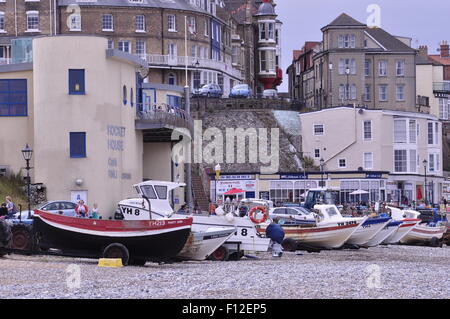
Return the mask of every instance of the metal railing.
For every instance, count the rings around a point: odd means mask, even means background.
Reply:
[[[211,59],[203,59],[194,57],[190,57],[171,55],[148,54],[144,56],[140,54],[140,57],[145,59],[149,64],[151,66],[172,66],[185,67],[187,57],[187,64],[189,68],[208,68],[228,73],[237,78],[242,78],[241,70],[232,67],[232,66],[220,61],[218,61]]]
[[[0,65],[4,65],[11,64],[12,59],[10,58],[0,58]]]
[[[182,109],[166,104],[152,105],[143,103],[145,104],[137,103],[137,120],[144,126],[149,125],[153,127],[162,127],[169,128],[173,129],[178,127],[183,128],[193,129],[193,121],[191,117]]]
[[[450,93],[450,82],[434,82],[433,85],[433,91],[438,92],[446,92]]]

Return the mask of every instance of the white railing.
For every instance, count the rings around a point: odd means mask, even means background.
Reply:
[[[2,65],[11,64],[11,58],[0,58],[0,65]]]
[[[189,68],[207,68],[215,70],[224,72],[230,74],[235,77],[241,78],[241,71],[223,62],[210,59],[202,59],[194,57],[187,57],[187,64]],[[149,64],[151,66],[172,66],[185,67],[186,63],[186,56],[157,55],[159,54],[147,54],[145,59]]]

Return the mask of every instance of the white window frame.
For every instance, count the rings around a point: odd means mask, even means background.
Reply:
[[[401,77],[405,76],[405,60],[396,60],[395,64],[396,66],[396,75],[397,77]]]
[[[372,88],[370,84],[365,84],[364,89],[364,96],[363,94],[364,101],[371,101],[372,99]]]
[[[140,33],[145,33],[146,31],[146,22],[145,15],[141,14],[135,16],[135,32]],[[142,18],[142,21],[138,21],[138,19]],[[142,28],[139,28],[140,27]]]
[[[313,124],[313,135],[316,136],[324,136],[325,134],[325,128],[324,124]],[[322,127],[322,132],[321,134],[316,132],[316,126],[317,128]]]
[[[26,32],[41,32],[39,28],[40,22],[39,11],[27,11],[26,14],[26,22],[27,28]],[[37,28],[30,28],[30,18],[34,18],[32,17],[37,18]]]
[[[379,101],[382,102],[387,102],[389,98],[388,89],[388,85],[384,84],[380,84],[379,87]],[[386,89],[385,90],[385,98],[382,98],[382,88]]]
[[[0,21],[2,21],[2,23],[1,22],[0,25],[0,33],[7,33],[6,29],[6,25],[5,12],[1,11],[0,11]],[[3,24],[3,26],[1,25],[2,24]]]
[[[75,13],[70,16],[70,27],[69,31],[76,32],[82,31],[81,28],[81,14],[77,14]]]
[[[373,157],[373,152],[364,152],[363,155],[363,168],[369,170],[374,168]],[[368,166],[366,164],[366,155],[369,155],[370,153],[370,164],[372,165]]]
[[[337,161],[338,168],[340,169],[347,168],[347,162],[346,158],[339,158]],[[341,165],[341,161],[345,162],[344,163],[344,165]]]
[[[113,14],[103,14],[102,17],[102,31],[109,32],[113,32],[114,30],[114,18]],[[105,28],[106,24],[110,24],[111,28]],[[110,21],[107,21],[108,18],[110,18]]]
[[[314,158],[320,158],[321,156],[320,148],[318,149],[314,149]]]
[[[363,140],[366,141],[372,141],[373,137],[373,129],[372,120],[363,120],[362,125]],[[365,124],[367,123],[370,123],[370,138],[366,137],[366,128]]]
[[[387,60],[380,60],[378,63],[378,76],[381,77],[387,77],[388,73],[388,64]]]
[[[396,87],[396,101],[405,101],[405,90],[406,86],[403,84],[397,84]],[[401,87],[401,91],[400,89]]]
[[[146,41],[143,39],[139,39],[135,41],[137,42],[136,43],[135,47],[136,55],[137,55],[142,58],[145,58],[146,56]],[[139,52],[137,51],[141,49],[142,49],[143,52]],[[140,47],[142,43],[143,45],[143,47],[141,48]]]
[[[170,15],[167,15],[167,24],[168,32],[177,32],[177,26],[176,19],[176,15],[172,14],[168,14]]]
[[[127,40],[119,40],[118,43],[118,50],[122,51],[123,52],[130,53],[131,55],[132,50],[132,46],[131,41]],[[122,50],[125,48],[125,44],[129,45],[128,46],[128,50]]]

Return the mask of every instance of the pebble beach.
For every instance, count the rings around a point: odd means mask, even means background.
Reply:
[[[0,259],[0,295],[4,298],[61,298],[65,299],[80,298],[93,298],[106,299],[110,298],[193,299],[294,299],[346,298],[357,299],[398,298],[450,298],[450,281],[449,277],[450,247],[438,248],[394,245],[373,247],[369,249],[324,251],[319,253],[293,252],[285,252],[281,258],[274,258],[268,253],[245,257],[238,261],[218,262],[209,261],[166,264],[147,263],[144,267],[103,268],[97,266],[97,260],[49,256],[28,256],[11,254]]]

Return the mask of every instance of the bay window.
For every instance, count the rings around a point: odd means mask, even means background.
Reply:
[[[260,50],[260,72],[275,72],[275,50]]]

